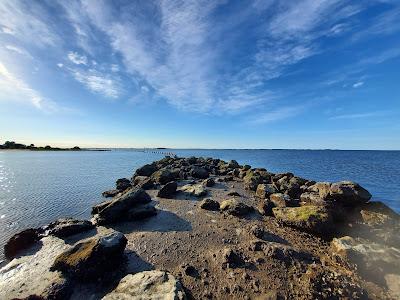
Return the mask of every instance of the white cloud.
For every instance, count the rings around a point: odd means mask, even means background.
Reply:
[[[255,115],[254,119],[253,119],[248,123],[255,124],[261,124],[274,122],[290,118],[302,113],[305,110],[306,106],[284,106],[268,112],[259,115]]]
[[[386,111],[374,111],[376,112],[357,113],[352,114],[348,114],[338,115],[330,117],[331,120],[351,119],[358,119],[374,117],[380,117],[385,116],[390,113]]]
[[[112,64],[111,67],[111,71],[114,72],[118,72],[119,70],[119,66],[116,64]]]
[[[27,57],[30,58],[32,58],[31,54],[24,49],[21,48],[14,45],[6,45],[5,48],[10,51],[14,52]]]
[[[4,33],[12,35],[16,37],[22,42],[43,47],[61,44],[61,40],[59,38],[49,26],[50,22],[46,20],[47,14],[40,5],[40,3],[36,3],[32,1],[27,5],[20,1],[0,1],[0,25]]]
[[[60,68],[61,68],[65,65],[63,63],[59,63],[56,65]]]
[[[109,76],[92,69],[86,71],[72,70],[72,74],[74,78],[85,86],[89,90],[94,93],[100,94],[108,98],[112,98],[114,99],[119,97],[122,92],[122,89],[118,79]]]
[[[81,55],[76,52],[69,52],[68,55],[68,59],[75,64],[80,65],[80,64],[85,65],[87,65],[87,57],[85,55]]]
[[[0,62],[0,87],[1,95],[0,100],[6,101],[27,102],[35,107],[40,110],[47,112],[54,112],[58,110],[57,105],[52,101],[45,98],[37,91],[32,88],[26,83],[21,79],[17,77],[9,71],[5,65]]]
[[[364,85],[364,82],[362,81],[358,81],[360,82],[357,82],[352,85],[354,89],[355,88],[358,88]]]

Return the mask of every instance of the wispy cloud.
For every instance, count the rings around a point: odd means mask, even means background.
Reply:
[[[376,111],[372,112],[358,113],[350,114],[346,114],[338,115],[330,117],[331,120],[353,119],[359,119],[375,117],[382,117],[387,115],[390,113],[387,111]]]
[[[354,88],[358,88],[364,85],[364,82],[362,81],[360,81],[355,83],[351,86]]]
[[[45,112],[54,112],[58,110],[58,106],[52,101],[43,97],[40,93],[32,88],[26,83],[22,79],[18,78],[8,70],[4,64],[0,62],[0,85],[1,95],[0,100],[6,101],[27,102],[32,105],[36,108]]]
[[[114,99],[119,97],[122,91],[120,83],[118,79],[105,74],[99,73],[101,72],[91,69],[87,71],[77,70],[71,70],[73,77],[91,91],[91,92],[99,94],[105,97]]]
[[[306,110],[307,106],[308,105],[301,105],[299,106],[285,106],[263,113],[264,114],[255,115],[253,119],[248,122],[251,124],[262,124],[274,122],[294,117],[302,113]]]
[[[69,60],[73,63],[79,65],[87,65],[88,61],[86,56],[85,55],[81,55],[76,52],[69,52],[68,55],[67,54]]]
[[[22,48],[18,47],[14,45],[5,45],[5,48],[10,51],[14,52],[29,58],[32,58],[31,54],[29,52]]]

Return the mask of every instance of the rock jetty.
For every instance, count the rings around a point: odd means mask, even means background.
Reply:
[[[123,178],[117,180],[115,188],[102,194],[107,199],[92,207],[92,220],[59,219],[41,228],[29,228],[12,237],[5,246],[5,255],[10,262],[0,269],[0,299],[400,299],[400,216],[381,202],[371,201],[371,194],[359,184],[350,181],[330,182],[316,182],[288,173],[273,173],[267,170],[220,159],[191,157],[187,158],[166,157],[136,170],[131,179]]]

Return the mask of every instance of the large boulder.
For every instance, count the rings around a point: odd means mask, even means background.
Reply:
[[[60,219],[54,222],[53,222],[46,226],[42,227],[42,231],[46,234],[53,235],[61,238],[87,231],[92,229],[95,227],[90,221],[86,220],[79,220],[71,218],[67,218],[65,219]]]
[[[308,187],[308,191],[312,193],[314,193],[314,195],[318,195],[321,200],[327,200],[330,194],[330,191],[331,183],[327,182],[316,182],[315,184]]]
[[[113,190],[108,190],[103,192],[102,195],[103,197],[108,198],[114,197],[118,195],[121,191],[116,189],[111,189]]]
[[[228,200],[224,200],[220,205],[220,210],[230,215],[237,216],[242,216],[247,214],[253,211],[252,207],[245,204],[236,200],[237,199],[230,199]]]
[[[117,287],[103,298],[103,300],[110,300],[133,299],[139,300],[140,299],[150,299],[154,300],[158,299],[173,300],[181,300],[186,299],[186,295],[182,285],[173,275],[165,271],[155,270],[151,271],[145,271],[134,274],[130,274],[121,279]]]
[[[177,182],[173,181],[172,181],[168,183],[161,188],[158,193],[157,196],[163,198],[173,198],[177,190],[178,184],[177,186]]]
[[[249,190],[256,191],[257,188],[259,184],[263,183],[263,179],[261,175],[249,169],[243,179],[245,188]]]
[[[212,178],[208,178],[204,180],[203,179],[202,185],[203,183],[203,186],[207,187],[211,187],[215,185],[215,180]]]
[[[389,273],[400,274],[400,249],[381,244],[376,243],[363,239],[355,239],[349,236],[346,236],[341,238],[336,238],[332,240],[331,245],[332,252],[348,260],[352,263],[356,264],[361,275],[369,279],[379,283],[383,283],[383,276]]]
[[[311,206],[294,207],[290,207],[282,208],[281,207],[273,208],[273,212],[274,216],[278,219],[278,221],[287,226],[291,226],[307,231],[315,233],[328,233],[332,231],[333,227],[333,223],[331,215],[328,209],[324,207],[318,206]]]
[[[60,271],[65,274],[74,278],[86,281],[96,281],[106,273],[117,269],[122,260],[123,255],[127,240],[123,234],[119,232],[113,232],[103,236],[89,239],[78,243],[68,250],[60,254],[55,260],[51,268],[52,271]]]
[[[20,251],[25,249],[29,247],[39,240],[38,230],[30,228],[22,231],[21,232],[16,234],[10,238],[7,242],[4,247],[4,253],[6,258],[10,259],[16,256]]]
[[[100,209],[97,209],[96,224],[107,224],[116,222],[126,220],[128,212],[133,208],[139,205],[149,203],[151,200],[150,196],[142,189],[134,187],[126,191],[122,194]]]
[[[334,183],[330,186],[330,197],[334,200],[340,202],[344,205],[349,206],[355,206],[360,204],[367,203],[371,198],[371,194],[365,189],[358,184],[350,181],[342,181]]]
[[[155,164],[147,164],[137,169],[134,176],[150,176],[155,172],[157,171],[157,168]]]
[[[175,180],[175,176],[177,176],[169,169],[163,168],[153,173],[152,178],[155,182],[163,185],[166,184],[171,181]]]
[[[204,179],[208,178],[209,177],[209,173],[205,168],[196,166],[193,166],[191,170],[190,175],[195,178]]]

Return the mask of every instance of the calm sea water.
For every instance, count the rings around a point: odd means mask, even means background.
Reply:
[[[2,256],[3,246],[10,236],[25,228],[40,226],[61,217],[69,217],[90,218],[90,206],[102,200],[101,192],[114,187],[115,179],[123,177],[131,177],[137,167],[161,158],[162,154],[143,152],[132,150],[114,150],[105,152],[90,151],[74,152],[41,152],[19,151],[0,151],[0,259]],[[249,164],[255,167],[264,167],[273,172],[290,171],[302,177],[319,181],[336,181],[348,179],[358,182],[372,193],[374,199],[383,201],[400,213],[400,151],[321,151],[299,150],[172,150],[179,156],[201,156],[219,158],[226,160],[234,159],[243,164]]]

